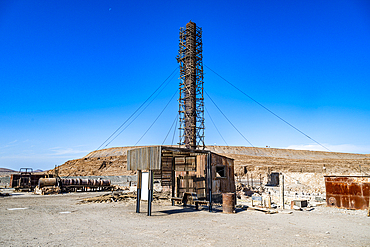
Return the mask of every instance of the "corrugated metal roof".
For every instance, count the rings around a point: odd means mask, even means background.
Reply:
[[[127,170],[160,170],[161,168],[161,146],[153,146],[149,147],[146,147],[129,150],[127,152]]]

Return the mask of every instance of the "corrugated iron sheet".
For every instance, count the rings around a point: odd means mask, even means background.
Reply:
[[[333,207],[343,208],[350,209],[369,209],[370,189],[370,176],[325,176],[326,196],[327,205]]]
[[[161,168],[161,146],[153,146],[149,147],[146,147],[129,150],[127,152],[127,170],[160,170]]]

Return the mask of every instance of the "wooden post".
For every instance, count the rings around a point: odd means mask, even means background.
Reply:
[[[209,212],[212,212],[212,176],[211,159],[211,152],[208,152],[207,159],[207,176],[208,184],[209,198]]]
[[[262,188],[262,181],[261,174],[259,174],[260,176],[260,188]]]
[[[142,176],[142,172],[143,171],[139,170],[137,172],[137,196],[136,209],[136,213],[140,213],[140,208],[141,192]]]
[[[148,183],[148,214],[146,215],[151,216],[152,201],[153,197],[153,171],[151,170],[149,170]]]
[[[284,209],[284,176],[281,172],[279,181],[280,185],[280,200],[281,208]]]
[[[176,183],[175,178],[176,180],[175,174],[176,176],[175,171],[175,157],[172,157],[172,166],[171,177],[172,175],[171,181],[172,185],[171,183],[172,189],[172,197],[179,196],[175,194],[176,187]],[[172,206],[176,205],[174,204],[174,200],[172,200]]]
[[[271,209],[271,196],[269,191],[268,200],[268,208]]]

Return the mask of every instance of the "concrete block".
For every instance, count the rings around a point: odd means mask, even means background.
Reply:
[[[308,205],[308,204],[307,200],[293,200],[293,205],[294,205],[301,208],[303,207],[307,207]]]

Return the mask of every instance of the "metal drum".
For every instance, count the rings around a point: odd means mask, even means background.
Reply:
[[[223,213],[235,213],[235,193],[224,193],[222,194],[223,208]]]
[[[80,182],[81,182],[80,185],[85,185],[86,187],[89,183],[89,179],[81,179]]]
[[[111,182],[111,181],[107,179],[103,179],[101,180],[102,186],[110,186]]]

